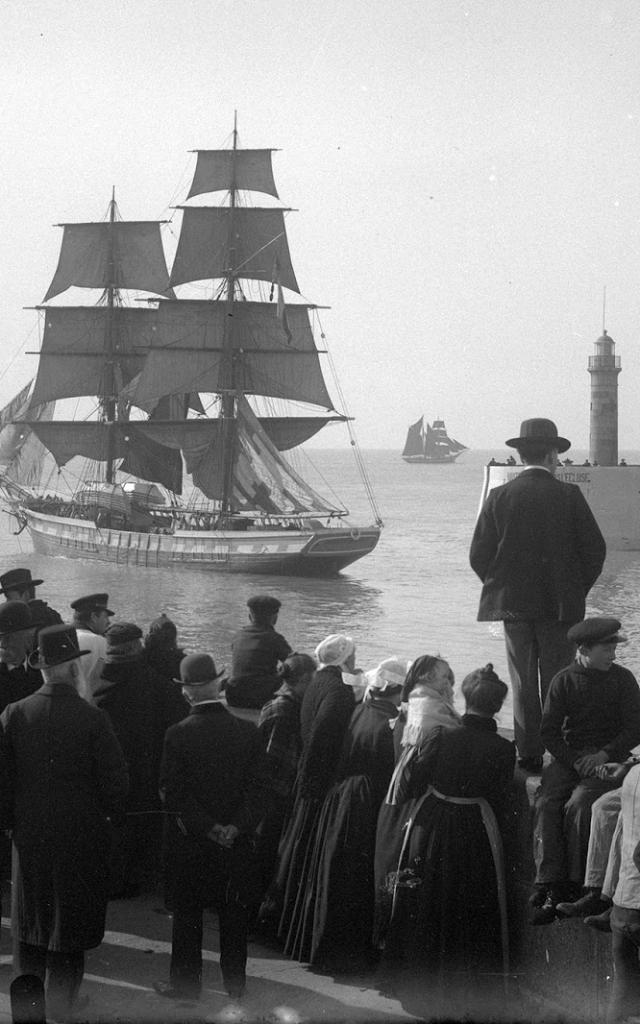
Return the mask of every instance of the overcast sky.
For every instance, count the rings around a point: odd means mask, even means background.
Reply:
[[[275,174],[282,201],[297,210],[286,220],[293,263],[305,299],[332,306],[323,316],[324,330],[363,448],[402,447],[408,423],[421,415],[444,418],[453,434],[473,448],[500,448],[527,416],[549,415],[578,448],[589,445],[589,356],[602,329],[603,287],[607,289],[606,325],[620,357],[620,447],[640,449],[640,8],[635,0],[135,0],[0,0],[2,139],[0,162],[2,193],[0,328],[2,343],[0,404],[4,404],[36,368],[27,351],[37,347],[36,314],[22,308],[40,302],[54,273],[61,233],[54,223],[103,219],[113,184],[125,220],[171,216],[170,205],[184,199],[195,163],[190,150],[225,145],[237,110],[240,144],[249,148],[276,147]],[[330,430],[324,443],[334,446],[340,439]]]

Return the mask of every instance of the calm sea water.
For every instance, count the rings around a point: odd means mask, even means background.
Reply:
[[[246,620],[246,599],[256,592],[272,592],[282,603],[278,628],[297,650],[310,652],[327,633],[346,632],[356,640],[359,666],[367,670],[392,654],[412,659],[425,653],[440,654],[450,662],[459,683],[469,670],[491,661],[505,681],[507,677],[501,624],[476,622],[480,585],[468,564],[468,548],[477,511],[485,464],[494,452],[467,452],[453,465],[407,465],[396,451],[370,451],[363,454],[385,525],[379,545],[371,555],[348,568],[341,577],[326,581],[262,576],[227,576],[201,570],[170,570],[130,568],[34,555],[27,533],[13,536],[14,520],[4,514],[0,518],[0,571],[27,565],[34,576],[45,581],[37,593],[65,616],[71,601],[82,594],[106,590],[118,619],[135,621],[144,629],[162,611],[177,623],[181,643],[188,651],[209,650],[218,664],[228,664],[230,637]],[[618,648],[619,660],[640,677],[640,554],[611,552],[601,577],[589,596],[588,613],[619,616],[630,642]],[[317,472],[334,485],[352,512],[352,520],[363,525],[372,521],[350,451],[315,451],[312,456]],[[510,724],[510,703],[504,705],[503,724]],[[633,463],[635,453],[623,453]],[[586,456],[577,450],[576,461]]]

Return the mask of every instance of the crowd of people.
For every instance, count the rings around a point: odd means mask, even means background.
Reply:
[[[430,1019],[477,1019],[477,1008],[504,1000],[509,982],[516,838],[514,790],[534,775],[534,880],[529,912],[532,927],[576,916],[611,934],[616,973],[609,1022],[617,1024],[640,1005],[640,769],[632,753],[640,744],[640,691],[633,675],[615,662],[617,644],[624,641],[618,619],[585,615],[585,599],[605,561],[603,538],[578,488],[554,479],[557,456],[570,446],[550,420],[528,420],[510,441],[526,467],[517,478],[491,492],[478,518],[469,555],[482,582],[479,619],[503,619],[513,705],[515,743],[499,733],[496,720],[509,690],[489,663],[466,674],[456,697],[453,669],[439,653],[389,658],[367,671],[358,666],[355,643],[347,633],[335,632],[302,654],[276,629],[281,603],[269,594],[248,600],[248,623],[232,639],[230,672],[219,671],[210,654],[182,650],[176,625],[163,613],[146,628],[115,616],[106,593],[79,595],[64,616],[35,595],[43,581],[20,568],[0,574],[0,771],[0,867],[6,880],[13,846],[11,922],[17,972],[42,978],[52,1019],[70,1020],[81,1011],[84,954],[103,939],[107,902],[162,890],[173,923],[169,978],[156,980],[156,992],[170,1000],[197,1000],[202,992],[203,913],[213,908],[220,919],[220,972],[228,995],[239,1000],[245,990],[248,935],[254,934],[316,970],[333,974],[376,970],[385,990],[410,978]]]

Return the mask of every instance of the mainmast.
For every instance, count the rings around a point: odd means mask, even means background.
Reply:
[[[114,228],[116,208],[115,199],[115,187],[113,187],[111,200],[109,206],[109,233],[108,282],[106,290],[108,312],[105,339],[105,360],[104,387],[101,400],[104,418],[107,424],[106,482],[110,484],[114,482],[115,472],[114,466],[115,442],[113,425],[116,415],[114,348],[114,311],[116,295],[116,269],[115,232]]]
[[[221,513],[223,520],[232,510],[232,497],[236,436],[235,409],[235,372],[232,335],[234,320],[233,314],[235,298],[235,278],[234,215],[237,200],[236,175],[237,131],[237,112],[234,112],[234,118],[230,196],[230,214],[227,252],[229,264],[226,283],[226,294],[227,314],[224,331],[221,376],[222,459],[223,473],[223,489],[221,503]]]

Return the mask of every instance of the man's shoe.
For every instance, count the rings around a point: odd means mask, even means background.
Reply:
[[[527,774],[541,774],[543,766],[543,757],[524,757],[518,759],[518,766],[524,770]]]
[[[528,905],[532,908],[537,908],[543,905],[547,896],[547,886],[541,886],[537,885],[533,890],[528,899]]]
[[[544,902],[540,905],[533,904],[529,918],[530,925],[546,925],[552,923],[556,917],[556,908],[558,900],[557,894],[552,890],[547,890]]]
[[[569,918],[583,918],[589,916],[598,915],[603,912],[610,909],[610,903],[602,899],[600,890],[592,889],[580,898],[572,902],[562,902],[558,903],[556,909],[561,916]]]
[[[584,918],[584,924],[597,930],[604,932],[611,932],[610,919],[612,907],[610,907],[605,911],[597,915],[591,915]]]
[[[166,998],[184,1002],[198,1001],[200,993],[192,989],[185,988],[181,986],[177,986],[171,982],[157,981],[153,983],[153,987],[156,993]]]
[[[244,978],[232,978],[223,980],[225,990],[230,997],[234,999],[240,999],[244,995],[246,983]]]

